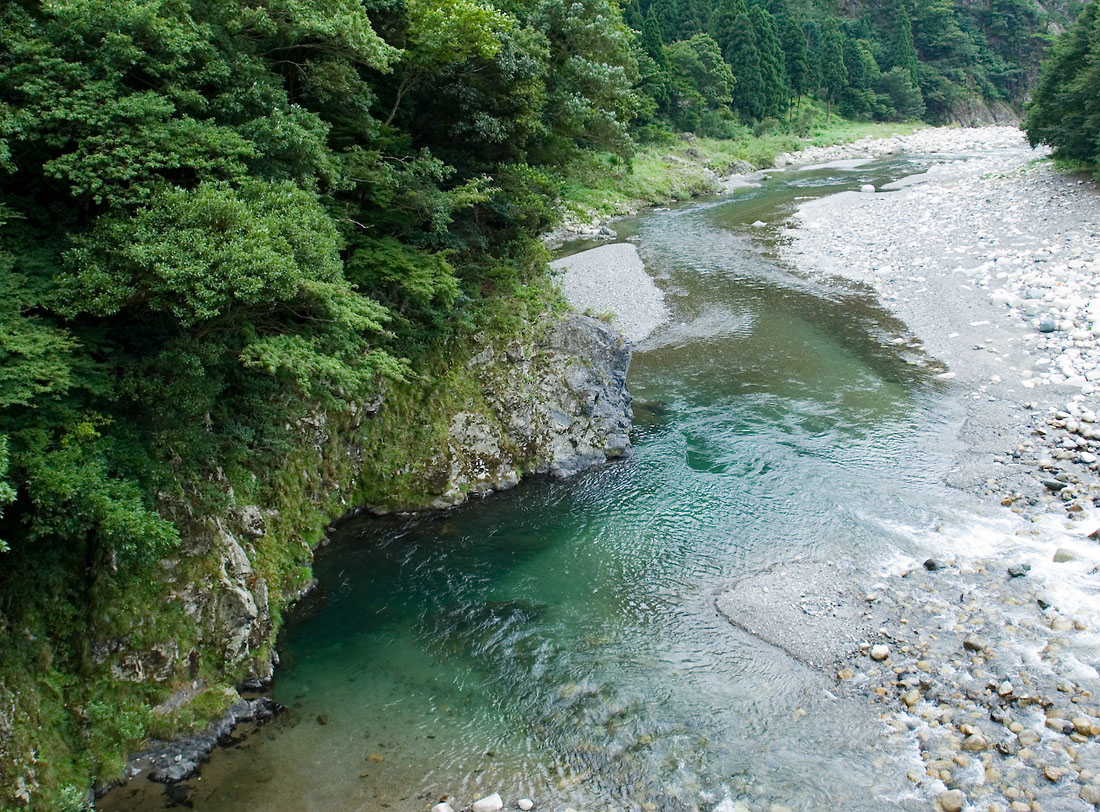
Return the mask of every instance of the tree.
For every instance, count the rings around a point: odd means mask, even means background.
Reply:
[[[401,77],[394,94],[393,103],[385,123],[390,124],[394,119],[406,93],[425,77],[437,73],[446,66],[463,62],[474,57],[491,60],[501,49],[501,34],[512,27],[514,20],[496,9],[470,0],[409,0],[407,4],[408,18],[405,47],[398,70]]]
[[[699,34],[686,41],[677,42],[668,46],[666,50],[672,82],[672,120],[680,129],[692,131],[696,129],[704,110],[716,110],[729,103],[734,80],[729,66],[723,59],[716,42],[708,34]]]
[[[658,21],[652,7],[645,20],[642,33],[641,44],[644,54],[649,60],[649,65],[643,65],[639,59],[639,66],[642,76],[642,90],[654,99],[658,109],[667,114],[671,100],[671,80],[668,63]]]
[[[758,120],[764,116],[767,108],[767,89],[754,27],[748,13],[742,13],[733,22],[729,39],[724,54],[726,61],[730,66],[735,79],[735,83],[732,95],[732,107],[747,120]]]
[[[679,33],[681,18],[678,0],[652,0],[645,16],[653,15],[659,26],[662,37],[665,42],[672,42],[680,39]]]
[[[791,95],[798,99],[812,89],[810,55],[805,32],[801,25],[789,12],[778,17],[780,39],[784,54],[784,64]]]
[[[847,85],[847,72],[844,62],[844,38],[834,18],[829,18],[825,23],[819,48],[818,57],[820,68],[820,90],[822,97],[826,102],[827,114],[826,123],[829,123],[832,105],[837,101]]]
[[[638,80],[638,67],[632,49],[633,33],[623,24],[617,5],[607,0],[541,0],[531,14],[529,23],[544,35],[549,45],[549,58],[546,85],[546,104],[544,118],[551,141],[547,160],[553,162],[582,147],[595,147],[616,152],[624,156],[631,154],[634,145],[627,129],[639,106],[639,97],[632,91]]]
[[[844,44],[844,62],[847,73],[848,82],[841,99],[841,111],[848,118],[863,118],[870,117],[874,111],[876,98],[874,87],[880,76],[880,72],[867,42],[859,39],[847,38]]]
[[[738,19],[748,11],[743,0],[717,0],[708,22],[708,31],[710,35],[718,45],[722,54],[726,54],[734,35]]]
[[[783,53],[775,20],[769,12],[761,6],[753,5],[749,11],[758,49],[763,89],[763,115],[777,117],[782,114],[788,99],[788,86]]]
[[[1033,146],[1043,142],[1052,146],[1057,156],[1100,164],[1100,4],[1093,0],[1083,10],[1073,26],[1059,37],[1042,68],[1038,86],[1028,110],[1025,124],[1029,140]]]
[[[893,12],[893,38],[890,44],[888,67],[900,67],[909,73],[913,87],[919,87],[918,60],[913,34],[913,24],[907,0],[895,0]]]

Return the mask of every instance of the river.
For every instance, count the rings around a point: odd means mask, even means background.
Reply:
[[[215,757],[173,797],[205,812],[348,810],[421,812],[447,794],[457,810],[496,790],[509,805],[527,795],[542,809],[709,810],[738,800],[755,808],[881,810],[925,807],[904,778],[917,756],[906,746],[885,747],[879,719],[867,703],[836,696],[833,678],[736,629],[715,610],[715,597],[738,577],[778,562],[841,558],[872,571],[922,551],[925,537],[984,511],[975,498],[943,485],[965,409],[898,322],[859,289],[824,285],[794,274],[775,258],[775,228],[804,198],[893,180],[925,167],[919,156],[771,175],[760,187],[615,223],[620,239],[633,239],[666,297],[674,318],[636,349],[629,380],[637,411],[633,456],[564,482],[533,478],[516,489],[436,515],[358,519],[339,526],[315,565],[323,592],[296,613],[283,632],[274,695],[289,712]],[[132,784],[104,808],[138,810],[172,805],[163,795]]]

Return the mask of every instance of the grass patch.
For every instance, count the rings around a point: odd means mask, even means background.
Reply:
[[[645,207],[663,205],[717,192],[716,176],[726,176],[738,163],[745,162],[758,169],[773,167],[778,155],[812,146],[818,147],[848,143],[867,137],[878,138],[911,133],[925,126],[921,123],[884,123],[849,121],[833,114],[828,125],[824,123],[824,111],[805,101],[797,123],[790,125],[774,121],[758,126],[755,132],[746,127],[733,128],[728,138],[703,138],[688,134],[653,133],[653,140],[640,146],[630,162],[608,153],[586,154],[565,168],[562,196],[566,219],[583,222],[636,212]]]

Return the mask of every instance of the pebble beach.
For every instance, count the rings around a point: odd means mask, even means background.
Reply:
[[[1100,806],[1100,623],[1097,454],[1100,450],[1100,196],[1093,181],[1060,174],[1011,127],[966,130],[925,130],[908,137],[833,148],[798,157],[802,164],[880,155],[899,146],[923,154],[945,154],[926,172],[882,188],[843,193],[804,204],[784,230],[782,256],[802,274],[865,288],[903,320],[913,334],[905,339],[968,406],[960,437],[967,446],[945,478],[1002,509],[981,525],[937,528],[941,543],[930,546],[928,559],[896,563],[869,578],[856,576],[855,591],[863,593],[857,645],[833,662],[839,692],[864,695],[880,707],[885,735],[911,751],[912,807],[960,811],[1087,810]]]

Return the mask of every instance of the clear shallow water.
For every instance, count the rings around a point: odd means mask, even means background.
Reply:
[[[898,555],[919,554],[920,534],[978,508],[939,482],[950,461],[961,411],[911,348],[891,343],[902,327],[862,296],[796,278],[771,258],[772,227],[752,228],[752,221],[779,222],[804,195],[888,180],[913,171],[912,164],[898,162],[775,176],[763,188],[618,224],[621,237],[637,237],[643,258],[668,296],[675,319],[637,349],[630,375],[637,422],[634,457],[564,482],[538,480],[440,515],[356,520],[340,527],[315,568],[324,592],[302,607],[284,632],[274,694],[291,712],[239,746],[219,753],[186,788],[190,805],[205,810],[421,810],[450,793],[457,808],[498,789],[508,802],[529,795],[543,808],[708,810],[727,797],[804,809],[894,809],[904,805],[906,753],[882,753],[877,720],[867,706],[834,698],[831,679],[732,627],[713,607],[716,594],[747,572],[796,557],[849,559],[873,569]],[[156,808],[165,802],[149,796],[115,808]]]

